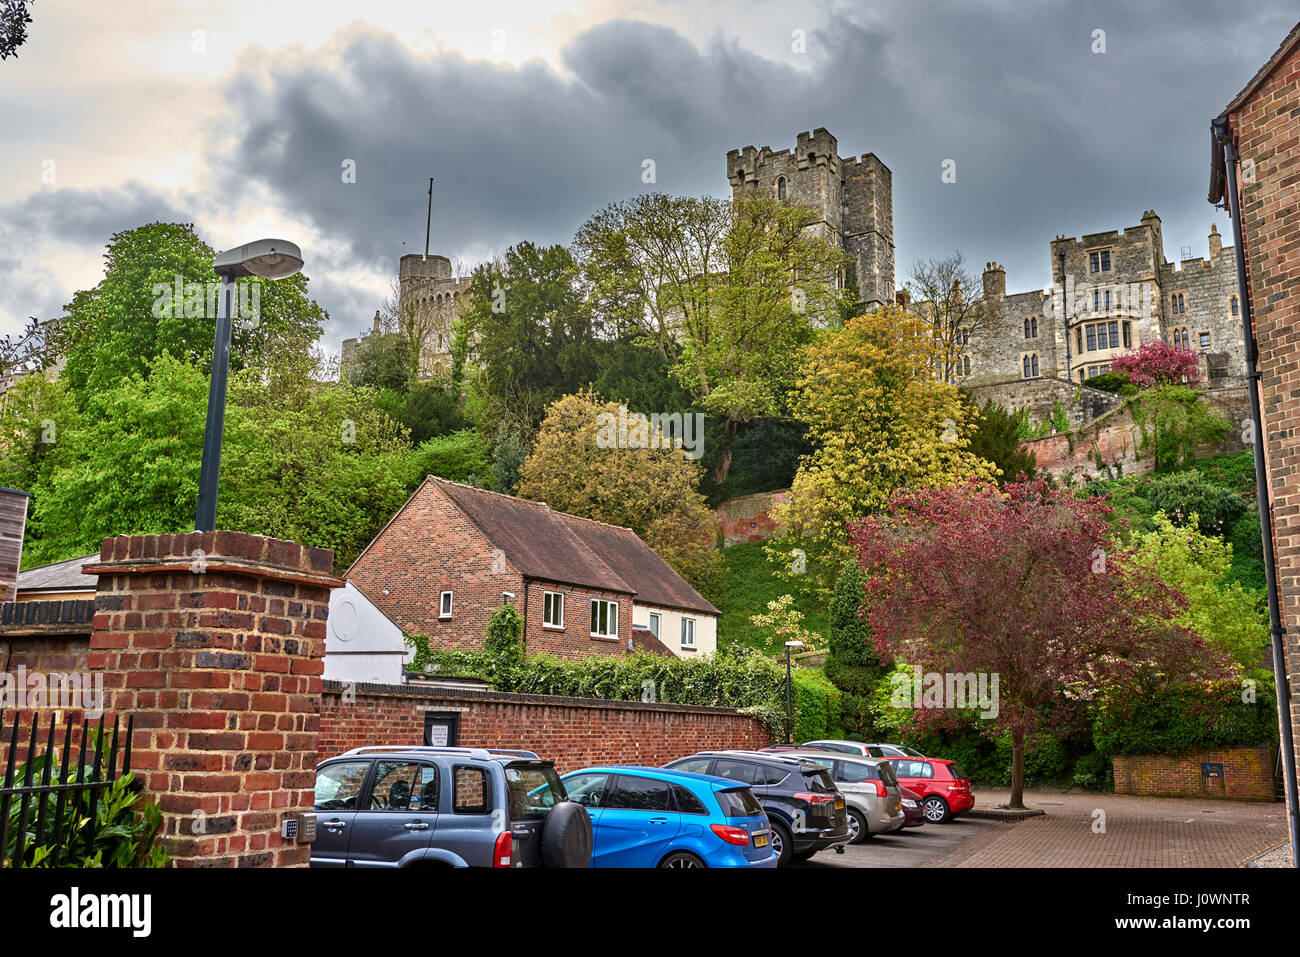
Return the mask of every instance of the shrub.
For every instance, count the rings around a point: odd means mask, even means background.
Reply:
[[[1246,505],[1240,496],[1227,486],[1214,481],[1200,471],[1187,470],[1154,477],[1145,491],[1145,496],[1155,511],[1164,511],[1175,525],[1181,525],[1194,513],[1199,517],[1198,528],[1203,534],[1213,534],[1229,537],[1233,526],[1246,510]]]
[[[1185,383],[1196,384],[1199,380],[1199,359],[1194,351],[1174,346],[1161,340],[1155,340],[1139,347],[1135,352],[1116,357],[1111,364],[1112,372],[1127,374],[1134,385],[1141,389]]]
[[[1086,380],[1085,385],[1101,390],[1118,394],[1123,386],[1130,384],[1132,380],[1127,373],[1111,371],[1094,376]]]
[[[522,640],[523,620],[519,610],[508,604],[496,609],[490,617],[486,631],[483,649],[484,653],[506,663],[518,663],[523,661],[524,651]]]
[[[1094,717],[1093,738],[1097,751],[1107,757],[1119,754],[1168,754],[1186,750],[1271,743],[1277,740],[1277,722],[1275,698],[1271,678],[1262,674],[1254,689],[1254,702],[1242,702],[1243,688],[1241,682],[1228,680],[1201,686],[1184,686],[1148,692],[1135,701],[1106,702],[1099,706]]]

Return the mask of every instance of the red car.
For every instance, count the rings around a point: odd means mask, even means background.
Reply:
[[[927,823],[944,823],[975,806],[969,777],[951,760],[889,757],[901,786],[916,792],[921,796],[921,809]]]

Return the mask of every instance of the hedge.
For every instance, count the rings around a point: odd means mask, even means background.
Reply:
[[[1276,743],[1278,730],[1275,692],[1271,677],[1264,677],[1253,687],[1254,702],[1243,702],[1243,684],[1233,680],[1218,681],[1202,687],[1182,687],[1151,693],[1131,705],[1105,704],[1096,711],[1093,728],[1093,738],[1097,751],[1108,758],[1118,754],[1167,754],[1188,750]]]

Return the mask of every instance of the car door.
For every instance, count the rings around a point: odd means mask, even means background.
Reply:
[[[317,834],[311,848],[311,867],[340,868],[347,866],[351,829],[355,818],[357,800],[361,795],[372,764],[369,760],[335,762],[317,770],[313,808],[317,815]]]
[[[900,785],[908,788],[920,794],[925,795],[927,782],[922,779],[920,765],[923,763],[910,759],[896,760],[890,762],[893,766]]]
[[[436,765],[407,759],[375,760],[375,768],[364,806],[356,810],[349,847],[349,859],[353,867],[372,868],[401,866],[421,857],[429,844],[437,823],[439,777]]]
[[[656,867],[681,827],[681,813],[675,810],[669,782],[636,774],[618,774],[604,798],[598,824],[595,829],[595,844],[600,850],[599,857],[593,852],[593,867]]]

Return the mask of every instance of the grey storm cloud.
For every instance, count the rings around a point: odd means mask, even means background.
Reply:
[[[38,191],[0,208],[0,223],[5,224],[4,229],[31,238],[40,237],[84,243],[87,237],[101,237],[105,245],[112,234],[154,221],[194,222],[195,210],[177,205],[176,200],[145,184],[132,181],[117,187],[102,187],[89,189],[65,188]],[[22,248],[15,243],[8,248]]]
[[[994,257],[1008,265],[1013,289],[1048,283],[1047,243],[1057,232],[1072,235],[1135,224],[1148,207],[1162,212],[1170,244],[1186,236],[1202,243],[1213,213],[1203,201],[1208,121],[1263,61],[1291,25],[1285,4],[1269,0],[1199,5],[1161,2],[1133,5],[915,3],[891,7],[887,18],[842,11],[807,34],[807,63],[796,70],[720,36],[701,47],[668,27],[620,19],[587,29],[562,49],[562,71],[537,61],[518,67],[413,52],[389,35],[358,27],[342,37],[337,58],[307,57],[277,61],[264,82],[237,76],[226,92],[248,118],[225,166],[237,177],[259,181],[291,208],[349,245],[358,265],[390,270],[399,255],[422,248],[427,176],[436,176],[432,250],[452,255],[470,248],[501,248],[517,241],[566,242],[585,218],[606,204],[646,190],[726,194],[724,156],[728,149],[750,144],[789,148],[797,132],[824,126],[837,136],[844,155],[874,152],[893,170],[899,282],[912,260],[962,250],[973,264]],[[357,161],[357,183],[343,185],[339,171],[345,158]],[[785,37],[802,27],[795,16],[768,25]],[[642,160],[655,159],[657,183],[641,183]],[[956,163],[956,183],[941,183],[941,164]],[[1097,29],[1105,31],[1106,53],[1092,52]]]

